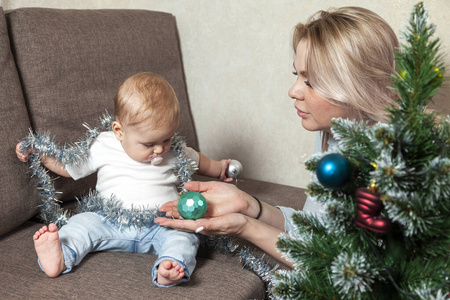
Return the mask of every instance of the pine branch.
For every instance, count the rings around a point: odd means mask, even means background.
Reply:
[[[404,35],[405,38],[408,43],[402,46],[402,52],[396,52],[396,60],[399,73],[394,78],[394,86],[399,93],[402,103],[405,109],[411,112],[423,110],[427,103],[437,92],[443,80],[443,76],[445,69],[442,59],[442,55],[438,54],[440,46],[439,39],[432,39],[432,36],[435,32],[435,25],[428,25],[428,14],[421,1],[415,7],[410,19],[408,28]]]

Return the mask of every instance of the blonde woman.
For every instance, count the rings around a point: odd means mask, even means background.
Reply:
[[[393,90],[389,88],[392,75],[395,71],[394,52],[398,46],[398,40],[392,29],[380,16],[369,10],[357,7],[345,7],[326,11],[320,11],[309,18],[307,22],[298,24],[295,28],[293,39],[293,46],[295,54],[294,66],[296,79],[288,94],[295,101],[294,106],[305,130],[318,132],[315,152],[335,149],[338,145],[331,133],[331,120],[338,117],[361,121],[375,122],[387,120],[386,108],[396,102]],[[276,207],[263,203],[232,185],[215,182],[190,182],[184,186],[193,191],[202,192],[208,202],[209,209],[206,217],[195,221],[161,218],[154,220],[161,225],[211,235],[229,235],[246,239],[286,264],[290,265],[275,248],[279,234],[288,233],[292,230],[291,216],[295,212],[292,208]],[[321,205],[308,198],[303,209],[319,216],[323,213]],[[161,209],[169,216],[179,217],[175,201],[164,204]]]

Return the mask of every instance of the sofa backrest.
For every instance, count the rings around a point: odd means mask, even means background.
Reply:
[[[18,160],[15,154],[15,147],[18,141],[26,134],[30,124],[23,96],[19,78],[10,49],[10,46],[5,17],[3,9],[0,6],[0,109],[0,118],[2,126],[2,130],[0,130],[0,192],[0,235],[4,234],[30,218],[37,213],[37,209],[38,201],[35,190],[27,172],[27,166]]]
[[[187,144],[198,150],[198,144],[191,115],[187,94],[176,25],[174,17],[168,13],[140,10],[70,10],[39,8],[22,8],[7,12],[6,18],[12,52],[16,64],[25,103],[32,129],[54,134],[57,143],[76,142],[87,130],[81,124],[86,123],[92,126],[98,125],[99,118],[106,111],[113,115],[113,98],[119,84],[128,77],[139,72],[150,71],[163,77],[172,85],[179,99],[181,107],[181,116],[179,132],[187,138]],[[65,201],[86,194],[90,189],[95,187],[95,175],[77,182],[61,178],[55,181],[56,190],[63,192],[61,200]],[[13,144],[26,135],[29,124],[19,87],[14,105],[21,105],[23,126],[16,128]],[[7,37],[5,32],[2,37],[2,50],[9,51],[5,41]],[[10,144],[7,157],[12,160],[16,159]],[[15,78],[16,84],[20,87],[16,72],[5,84]],[[17,176],[25,177],[30,176],[24,173]],[[11,65],[14,73],[13,61],[9,60]],[[21,196],[17,201],[24,201]]]

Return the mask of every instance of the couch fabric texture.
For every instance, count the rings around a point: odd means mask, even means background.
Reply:
[[[223,255],[208,249],[199,252],[198,264],[190,282],[171,288],[158,288],[151,283],[150,271],[156,256],[124,253],[92,253],[71,273],[50,279],[39,269],[32,239],[33,233],[43,225],[33,217],[38,213],[40,201],[26,165],[18,160],[15,154],[15,146],[20,139],[27,135],[29,127],[35,131],[50,132],[58,143],[75,142],[86,132],[83,122],[95,127],[104,111],[113,112],[113,97],[119,83],[133,74],[144,71],[153,72],[163,77],[173,86],[181,104],[181,119],[179,133],[187,138],[188,145],[200,151],[190,110],[175,18],[167,13],[139,10],[64,10],[40,8],[24,8],[5,12],[0,6],[0,116],[3,126],[0,132],[1,185],[0,216],[0,294],[3,299],[27,299],[36,298],[61,299],[264,299],[266,290],[258,276],[243,267],[235,255]],[[305,199],[304,190],[296,188],[244,178],[239,187],[262,200],[274,204],[302,208]],[[83,180],[77,181],[60,178],[55,180],[56,191],[61,191],[60,200],[66,204],[84,195],[95,186],[95,175]]]

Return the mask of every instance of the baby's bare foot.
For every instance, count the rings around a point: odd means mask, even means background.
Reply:
[[[177,262],[169,260],[164,260],[166,261],[161,262],[158,268],[158,273],[157,282],[162,285],[169,285],[174,283],[178,281],[184,277],[184,268],[180,266]]]
[[[45,273],[50,277],[57,277],[65,268],[64,258],[60,242],[57,228],[55,224],[51,223],[48,227],[44,226],[34,234],[33,238],[36,252],[38,256],[41,265]]]

